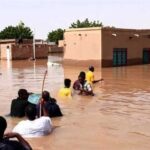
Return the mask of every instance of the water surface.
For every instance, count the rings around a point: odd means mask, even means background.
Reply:
[[[48,73],[45,82],[44,89],[50,91],[52,97],[57,98],[59,104],[62,109],[64,116],[59,118],[52,119],[55,128],[52,134],[45,137],[31,139],[27,139],[35,149],[40,150],[92,150],[146,150],[150,150],[150,78],[150,65],[131,66],[127,67],[109,68],[95,68],[95,78],[104,78],[104,82],[98,83],[93,86],[95,95],[94,97],[73,95],[73,99],[66,100],[58,98],[57,94],[59,89],[63,86],[64,77],[69,78],[73,81],[76,80],[80,71],[87,71],[87,67],[67,66],[62,65],[62,57],[58,55],[59,56],[49,56],[49,60],[44,60],[30,61],[26,60],[16,61],[0,61],[0,71],[3,75],[0,75],[0,98],[1,96],[0,114],[3,115],[8,114],[10,109],[11,100],[17,96],[17,92],[19,88],[26,88],[29,92],[41,93],[44,74],[47,69]],[[10,131],[21,119],[7,117],[8,125],[7,131]],[[53,65],[47,62],[59,63]]]

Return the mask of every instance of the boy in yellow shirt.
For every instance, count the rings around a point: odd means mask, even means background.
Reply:
[[[94,77],[94,68],[95,67],[91,66],[90,65],[89,70],[90,71],[86,72],[86,78],[87,82],[88,82],[92,85],[94,83],[96,83],[100,81],[103,81],[103,79],[95,80]]]
[[[71,85],[71,80],[69,79],[65,79],[64,82],[64,88],[61,88],[59,91],[59,96],[63,98],[67,97],[70,98],[72,97],[72,92],[70,87]]]

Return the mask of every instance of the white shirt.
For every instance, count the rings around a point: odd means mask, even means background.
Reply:
[[[90,83],[86,81],[83,86],[84,90],[88,92],[91,92],[92,90],[91,84]]]
[[[28,120],[24,120],[20,122],[14,127],[13,132],[16,132],[20,134],[25,137],[37,137],[49,134],[51,132],[52,128],[52,123],[50,118],[45,116],[38,118],[32,121]]]

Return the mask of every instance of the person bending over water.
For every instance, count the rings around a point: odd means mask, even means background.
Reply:
[[[85,76],[85,72],[80,72],[80,74],[78,76],[78,80],[75,81],[73,85],[73,86],[74,91],[77,91],[79,94],[82,89],[83,89],[84,81],[83,79],[82,81],[82,76]]]
[[[32,150],[31,146],[29,144],[20,134],[13,132],[6,133],[4,134],[5,131],[7,127],[7,123],[5,119],[5,117],[4,119],[1,115],[0,117],[0,150]],[[9,140],[12,138],[15,138],[19,141],[13,140]]]
[[[86,77],[85,72],[81,71],[78,77],[78,80],[75,81],[73,85],[73,89],[76,91],[79,91],[79,94],[82,95],[89,95],[94,96],[93,90],[91,84],[85,80],[85,75]]]

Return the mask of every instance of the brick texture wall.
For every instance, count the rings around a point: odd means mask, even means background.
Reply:
[[[33,57],[33,48],[32,44],[21,44],[19,45],[12,45],[12,60],[23,59],[28,59],[32,57]],[[48,47],[47,45],[43,45],[39,44],[35,46],[35,57],[38,58],[47,58],[48,56]]]

